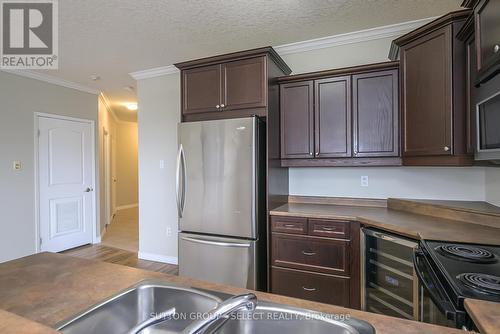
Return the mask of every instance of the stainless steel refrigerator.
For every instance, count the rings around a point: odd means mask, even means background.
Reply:
[[[265,185],[265,123],[257,117],[245,118],[183,123],[178,124],[179,147],[177,163],[177,201],[179,221],[179,275],[213,282],[252,289],[264,289],[266,272]]]

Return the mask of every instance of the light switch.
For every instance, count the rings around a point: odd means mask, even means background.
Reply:
[[[160,164],[158,165],[160,165],[160,169],[164,169],[165,167],[165,161],[164,160],[160,160]]]
[[[18,171],[22,169],[22,166],[21,161],[13,161],[13,170]]]

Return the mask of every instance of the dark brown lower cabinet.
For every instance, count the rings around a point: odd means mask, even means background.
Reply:
[[[359,243],[360,227],[359,223],[355,222],[297,217],[287,217],[271,216],[271,292],[288,296],[359,309],[360,305],[360,258]]]
[[[272,269],[272,281],[273,293],[284,295],[297,298],[348,307],[351,305],[349,292],[351,288],[351,280],[348,278],[297,270],[274,267]]]

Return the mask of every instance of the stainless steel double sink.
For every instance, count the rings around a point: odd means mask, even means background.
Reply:
[[[122,334],[139,333],[143,334],[158,333],[182,333],[184,329],[194,322],[204,318],[231,296],[224,294],[193,289],[159,281],[144,281],[108,299],[71,319],[60,324],[57,330],[67,334]],[[265,333],[276,334],[280,333],[295,334],[311,333],[346,334],[375,334],[374,328],[367,322],[351,318],[344,318],[339,315],[323,314],[315,312],[261,301],[257,301],[257,307],[252,310],[241,310],[229,316],[220,319],[202,333],[238,334]]]

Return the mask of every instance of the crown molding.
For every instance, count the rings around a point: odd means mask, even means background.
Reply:
[[[129,73],[130,76],[136,80],[139,80],[152,78],[179,73],[179,70],[173,65],[170,65],[166,66],[160,67],[139,71]]]
[[[280,56],[297,53],[332,47],[369,41],[387,38],[393,38],[398,37],[412,31],[436,19],[437,17],[427,18],[390,25],[330,36],[314,39],[293,43],[272,47]],[[129,73],[130,76],[136,80],[140,80],[179,73],[179,70],[173,65],[160,67],[139,71]]]
[[[62,79],[45,74],[28,70],[12,70],[2,69],[1,71],[12,74],[52,84],[63,87],[68,88],[87,93],[96,95],[100,94],[100,91],[83,85]]]
[[[320,49],[338,46],[388,38],[398,37],[424,25],[436,19],[438,17],[430,17],[432,18],[427,18],[390,25],[368,29],[342,34],[335,35],[314,39],[293,43],[283,45],[274,47],[274,48],[279,55],[284,55],[310,51]]]
[[[99,95],[99,97],[105,106],[108,112],[112,117],[115,122],[119,122],[121,121],[116,114],[114,110],[111,106],[111,104],[109,100],[102,91]]]

